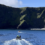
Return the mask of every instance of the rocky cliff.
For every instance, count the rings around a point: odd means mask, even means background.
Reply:
[[[15,8],[7,6],[0,4],[0,29],[8,29],[6,28],[14,29],[24,29],[37,28],[45,28],[45,7],[40,7],[36,8],[30,7],[19,8]]]

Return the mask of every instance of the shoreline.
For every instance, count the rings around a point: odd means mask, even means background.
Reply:
[[[9,28],[5,29],[0,29],[1,30],[45,30],[45,28],[36,28],[24,29],[18,29]]]
[[[45,28],[32,28],[29,30],[45,30]]]

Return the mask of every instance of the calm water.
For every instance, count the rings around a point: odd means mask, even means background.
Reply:
[[[19,33],[18,30],[13,30],[3,29],[5,30],[0,30],[0,45],[45,45],[45,31],[33,31],[25,30],[27,31],[22,30],[21,29]],[[19,35],[21,35],[21,40],[16,40],[16,36]]]

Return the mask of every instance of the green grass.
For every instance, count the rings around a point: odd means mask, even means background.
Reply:
[[[41,13],[41,14],[36,17],[39,18],[40,18],[45,10],[45,8]]]
[[[19,9],[23,10],[19,13],[23,13],[26,9],[26,7],[22,8]]]
[[[17,28],[18,29],[25,21],[26,20],[22,20],[21,22],[20,20],[20,23]]]
[[[22,25],[25,21],[26,20],[22,20],[22,22],[21,20],[19,25]]]
[[[26,14],[22,16],[21,15],[20,20],[25,19],[23,18],[27,15]]]

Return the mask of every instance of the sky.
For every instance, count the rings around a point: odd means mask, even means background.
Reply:
[[[45,0],[0,0],[0,4],[3,4],[7,6],[16,7],[45,7]]]

